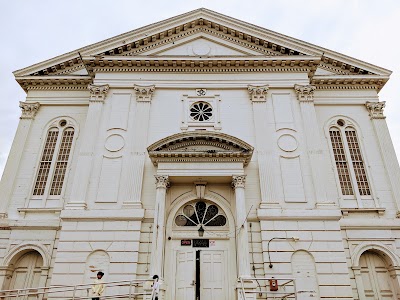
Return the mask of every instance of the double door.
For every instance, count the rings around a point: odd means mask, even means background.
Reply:
[[[228,291],[227,286],[228,279],[225,250],[197,250],[192,248],[187,250],[178,250],[176,253],[176,265],[175,288],[175,295],[174,299],[179,300],[227,300]]]

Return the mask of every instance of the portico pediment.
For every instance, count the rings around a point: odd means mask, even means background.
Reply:
[[[251,159],[253,152],[253,147],[247,143],[235,137],[223,133],[207,131],[193,131],[189,132],[179,133],[165,138],[154,143],[147,148],[150,158],[155,166],[160,162],[217,162],[224,161],[241,162],[246,166]]]

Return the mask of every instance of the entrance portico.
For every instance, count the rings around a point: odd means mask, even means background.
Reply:
[[[173,135],[157,142],[148,147],[149,155],[154,165],[157,166],[156,183],[157,188],[153,230],[150,275],[159,275],[163,283],[160,299],[205,299],[210,300],[235,298],[234,293],[238,277],[250,277],[250,266],[246,217],[248,212],[245,199],[245,166],[250,162],[253,152],[253,147],[239,139],[225,134],[208,131],[194,131]],[[190,187],[191,191],[172,197],[170,203],[166,205],[169,185]],[[224,196],[207,187],[214,184],[225,188],[232,187],[234,191]],[[204,237],[199,237],[199,228],[205,229]]]

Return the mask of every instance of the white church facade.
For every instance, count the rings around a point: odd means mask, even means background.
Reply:
[[[14,72],[17,81],[28,95],[20,104],[22,114],[0,185],[0,285],[2,290],[90,283],[96,270],[105,272],[105,281],[147,279],[158,274],[161,284],[159,300],[219,300],[244,299],[265,299],[283,291],[296,290],[288,299],[400,299],[400,169],[384,116],[385,102],[379,100],[378,93],[389,79],[389,70],[205,9],[198,9],[106,40]],[[277,279],[278,291],[274,292],[273,281]],[[284,287],[283,283],[291,279],[295,281]]]

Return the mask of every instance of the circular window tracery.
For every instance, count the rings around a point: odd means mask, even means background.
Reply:
[[[193,203],[187,204],[180,209],[177,214],[175,218],[175,224],[178,226],[196,226],[200,225],[205,226],[225,226],[227,222],[226,217],[220,208],[214,204],[202,201],[198,201]]]
[[[207,121],[211,119],[213,110],[210,104],[205,102],[196,102],[191,106],[190,111],[190,116],[193,120],[202,122],[203,121]]]

